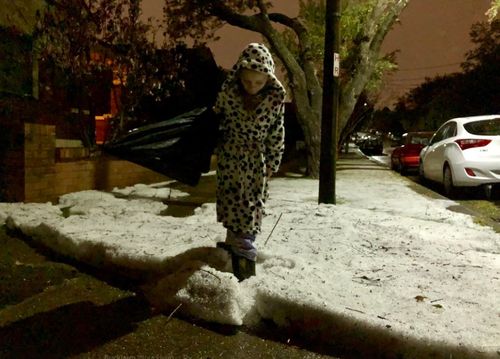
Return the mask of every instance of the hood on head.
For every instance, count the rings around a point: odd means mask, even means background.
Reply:
[[[267,47],[265,45],[258,43],[249,43],[244,49],[240,55],[238,60],[231,70],[227,77],[224,87],[233,82],[236,81],[237,73],[243,69],[247,69],[257,71],[269,75],[270,83],[271,86],[283,92],[285,91],[283,86],[275,75],[275,64],[271,54]]]
[[[245,48],[239,57],[237,63],[232,67],[235,72],[242,69],[247,69],[256,71],[268,74],[274,75],[275,69],[274,61],[270,52],[263,44],[255,43],[251,43]]]

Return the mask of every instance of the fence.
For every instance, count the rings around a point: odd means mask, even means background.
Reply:
[[[58,197],[67,193],[78,191],[95,189],[100,190],[110,190],[116,187],[123,187],[141,183],[146,184],[165,181],[167,177],[145,168],[107,155],[100,155],[90,159],[87,150],[82,147],[65,147],[64,141],[56,141],[56,126],[26,123],[23,128],[24,142],[19,148],[10,151],[4,158],[3,170],[4,176],[4,183],[3,200],[11,202],[57,202]]]

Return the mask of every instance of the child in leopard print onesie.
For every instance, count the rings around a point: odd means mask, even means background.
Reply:
[[[232,256],[233,272],[240,281],[255,274],[255,263],[257,251],[254,245],[255,237],[260,232],[264,205],[268,195],[268,181],[271,175],[278,170],[284,149],[284,107],[285,89],[275,75],[274,61],[268,49],[263,44],[251,43],[245,48],[223,84],[216,101],[214,111],[221,115],[221,139],[216,149],[217,159],[217,219],[227,230],[226,242],[218,245],[229,250]]]

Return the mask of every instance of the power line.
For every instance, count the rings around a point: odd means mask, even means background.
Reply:
[[[411,68],[401,69],[396,70],[398,71],[411,71],[420,70],[431,69],[447,67],[452,66],[463,64],[460,62],[456,62],[458,63],[453,63],[440,65],[425,67]]]
[[[385,86],[384,89],[403,90],[408,89],[413,89],[419,87],[418,85],[413,85],[411,86]]]
[[[419,81],[423,81],[428,78],[426,77],[420,77],[416,78],[399,78],[389,79],[386,81],[391,82],[406,82],[410,81],[410,82],[414,81],[418,82]]]
[[[390,78],[386,80],[389,82],[412,82],[416,81],[417,82],[424,81],[428,79],[432,79],[441,76],[447,76],[457,74],[457,72],[451,72],[453,73],[443,74],[437,74],[426,76],[417,77],[413,78]]]

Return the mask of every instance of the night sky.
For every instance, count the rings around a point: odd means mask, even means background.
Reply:
[[[399,50],[397,57],[400,70],[389,78],[379,100],[379,106],[391,104],[400,95],[419,84],[427,77],[460,71],[460,64],[465,58],[465,54],[472,46],[469,40],[469,33],[471,25],[476,22],[486,20],[485,13],[490,6],[491,0],[412,0],[408,6],[401,15],[400,21],[387,36],[383,46],[384,53],[395,50]],[[219,31],[220,40],[209,44],[219,65],[225,68],[231,67],[246,44],[253,41],[261,41],[261,35],[227,25]],[[296,16],[298,12],[298,0],[275,0],[274,12],[283,12],[291,16]],[[163,0],[143,0],[145,17],[158,15],[162,13]]]

